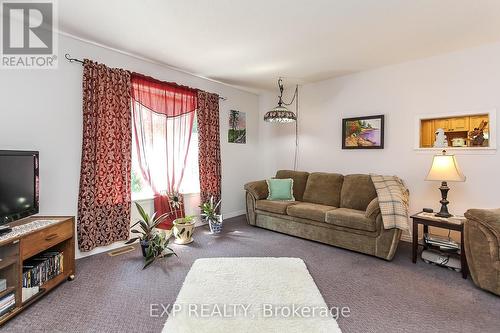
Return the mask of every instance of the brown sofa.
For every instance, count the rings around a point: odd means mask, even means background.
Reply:
[[[465,213],[466,221],[464,227],[464,246],[469,269],[474,283],[479,287],[496,294],[500,296],[500,209],[491,210],[477,209],[470,209]]]
[[[252,182],[245,185],[247,218],[249,224],[276,231],[368,254],[388,260],[393,259],[401,234],[401,230],[397,229],[384,230],[383,226],[376,191],[369,175],[357,174],[343,176],[335,173],[313,173],[285,170],[281,170],[276,173],[276,178],[292,178],[294,182],[293,190],[295,201],[267,201],[268,188],[265,180]]]

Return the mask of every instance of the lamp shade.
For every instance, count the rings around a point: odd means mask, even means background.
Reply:
[[[269,111],[265,114],[264,119],[267,122],[275,122],[284,123],[296,121],[296,115],[292,111],[288,110],[285,106],[279,105],[270,111]]]
[[[461,171],[459,167],[456,159],[454,155],[447,155],[444,150],[442,155],[435,155],[433,159],[432,165],[426,178],[426,180],[433,181],[448,181],[463,182],[466,178]]]

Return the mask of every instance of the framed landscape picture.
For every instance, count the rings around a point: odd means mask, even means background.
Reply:
[[[231,143],[235,143],[246,144],[246,113],[235,110],[230,110],[229,115],[229,119],[228,142]]]
[[[371,116],[352,118],[348,118],[342,119],[342,149],[384,149],[384,115],[377,115],[375,116]]]

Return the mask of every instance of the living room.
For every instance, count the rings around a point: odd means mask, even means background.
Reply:
[[[0,73],[3,106],[0,116],[0,327],[5,332],[316,332],[472,332],[496,332],[500,324],[500,216],[498,194],[497,112],[500,105],[500,3],[496,1],[392,1],[348,0],[330,1],[147,1],[2,1],[2,58]]]

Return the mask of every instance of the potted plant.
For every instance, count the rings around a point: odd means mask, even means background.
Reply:
[[[191,243],[193,240],[192,236],[194,231],[195,223],[193,216],[184,217],[178,218],[173,221],[173,227],[172,229],[176,244],[180,244],[182,245]]]
[[[140,229],[132,229],[131,232],[139,235],[128,240],[125,244],[131,244],[137,241],[140,241],[142,252],[146,262],[143,268],[147,267],[157,259],[161,257],[167,257],[172,255],[176,255],[172,249],[168,247],[168,240],[170,236],[163,231],[159,231],[156,226],[165,220],[169,213],[163,214],[157,217],[155,212],[152,216],[149,216],[137,202],[136,205],[137,209],[142,219],[136,222],[132,227],[133,228],[139,224]]]
[[[222,200],[219,200],[214,206],[214,199],[211,195],[210,201],[203,203],[200,207],[202,212],[201,215],[204,220],[208,222],[210,227],[211,233],[216,234],[222,231],[222,214],[217,214],[217,210]]]
[[[163,231],[155,233],[152,239],[150,240],[149,245],[146,250],[145,263],[143,269],[147,268],[150,265],[158,259],[169,257],[173,255],[178,256],[170,247],[168,247],[170,235]]]

